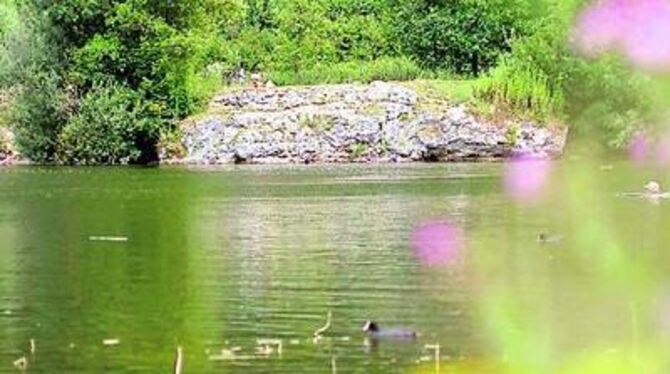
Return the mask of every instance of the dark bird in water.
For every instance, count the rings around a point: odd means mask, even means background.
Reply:
[[[391,328],[383,329],[378,326],[377,323],[368,320],[365,323],[362,330],[372,339],[386,339],[409,340],[413,340],[417,338],[418,334],[414,331],[410,329],[406,328]]]
[[[545,233],[541,233],[537,235],[537,240],[539,243],[546,244],[550,244],[561,243],[563,240],[563,236],[559,235],[549,235]]]

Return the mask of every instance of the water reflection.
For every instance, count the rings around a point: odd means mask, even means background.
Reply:
[[[561,371],[566,362],[591,361],[615,351],[628,358],[635,346],[640,357],[656,357],[653,342],[667,342],[667,284],[670,205],[618,197],[647,177],[644,170],[616,163],[610,173],[593,173],[598,168],[558,167],[556,181],[562,181],[556,198],[532,205],[515,203],[503,190],[503,165],[419,165],[410,167],[254,168],[212,170],[158,169],[7,169],[0,171],[0,292],[0,325],[0,371],[11,368],[12,361],[27,353],[30,368],[39,371],[169,371],[177,346],[183,346],[185,370],[197,372],[285,372],[308,371],[373,372],[405,371],[436,372],[425,346],[440,347],[440,370]],[[457,266],[424,266],[411,246],[413,230],[424,222],[446,221],[462,230],[464,251],[459,251]],[[416,342],[391,342],[365,346],[361,325],[368,318],[386,326],[406,326],[422,334]],[[331,310],[332,325],[315,344],[311,336]],[[564,239],[549,246],[536,240],[544,232],[561,235]],[[89,236],[125,236],[128,242],[90,241]],[[37,341],[36,355],[29,356],[29,339]],[[282,343],[281,357],[276,345],[260,344],[258,339]],[[119,344],[104,346],[103,339],[118,339]]]

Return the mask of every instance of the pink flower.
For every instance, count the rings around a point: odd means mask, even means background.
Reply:
[[[437,266],[449,264],[455,262],[458,258],[463,250],[464,242],[464,235],[460,227],[445,221],[434,221],[419,225],[414,230],[411,237],[411,246],[414,252],[415,257],[423,264],[429,266]]]
[[[666,166],[670,164],[670,137],[664,136],[657,142],[655,152],[655,159],[658,166]]]
[[[651,147],[647,138],[644,134],[638,132],[631,140],[628,147],[628,153],[630,160],[638,166],[642,166],[647,160],[649,152]]]
[[[670,3],[666,0],[601,0],[587,8],[583,11],[578,20],[574,31],[577,45],[583,52],[589,55],[595,55],[614,48],[619,49],[637,66],[651,70],[660,70],[670,67]]]
[[[532,155],[523,155],[515,157],[505,165],[503,180],[504,188],[507,194],[518,201],[529,202],[533,202],[540,199],[544,193],[553,165],[550,160],[537,158]]]

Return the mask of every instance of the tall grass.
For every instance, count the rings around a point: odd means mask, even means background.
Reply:
[[[437,73],[423,69],[412,60],[406,57],[383,57],[372,61],[352,61],[334,64],[330,63],[318,64],[311,68],[298,71],[283,71],[269,72],[268,77],[274,83],[281,86],[290,85],[331,84],[357,82],[365,83],[378,80],[387,81],[405,81],[414,79],[435,77]]]
[[[494,105],[499,109],[516,115],[529,116],[539,120],[547,120],[552,117],[560,117],[564,104],[563,94],[560,89],[553,87],[552,83],[542,72],[526,66],[516,66],[508,60],[503,59],[499,65],[487,75],[477,80],[474,91],[476,96]]]

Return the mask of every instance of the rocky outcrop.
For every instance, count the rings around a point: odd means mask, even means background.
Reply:
[[[275,88],[243,89],[214,97],[207,112],[183,122],[181,140],[183,150],[179,152],[163,153],[162,161],[195,164],[262,163],[322,163],[487,160],[504,158],[516,153],[530,153],[542,157],[555,157],[561,155],[565,141],[565,131],[547,128],[533,123],[507,124],[494,124],[471,115],[467,108],[423,96],[403,85],[377,82],[367,85],[339,85],[296,88]]]
[[[18,160],[18,156],[15,150],[14,145],[14,137],[12,132],[4,127],[0,127],[0,166],[9,165],[14,163]]]

